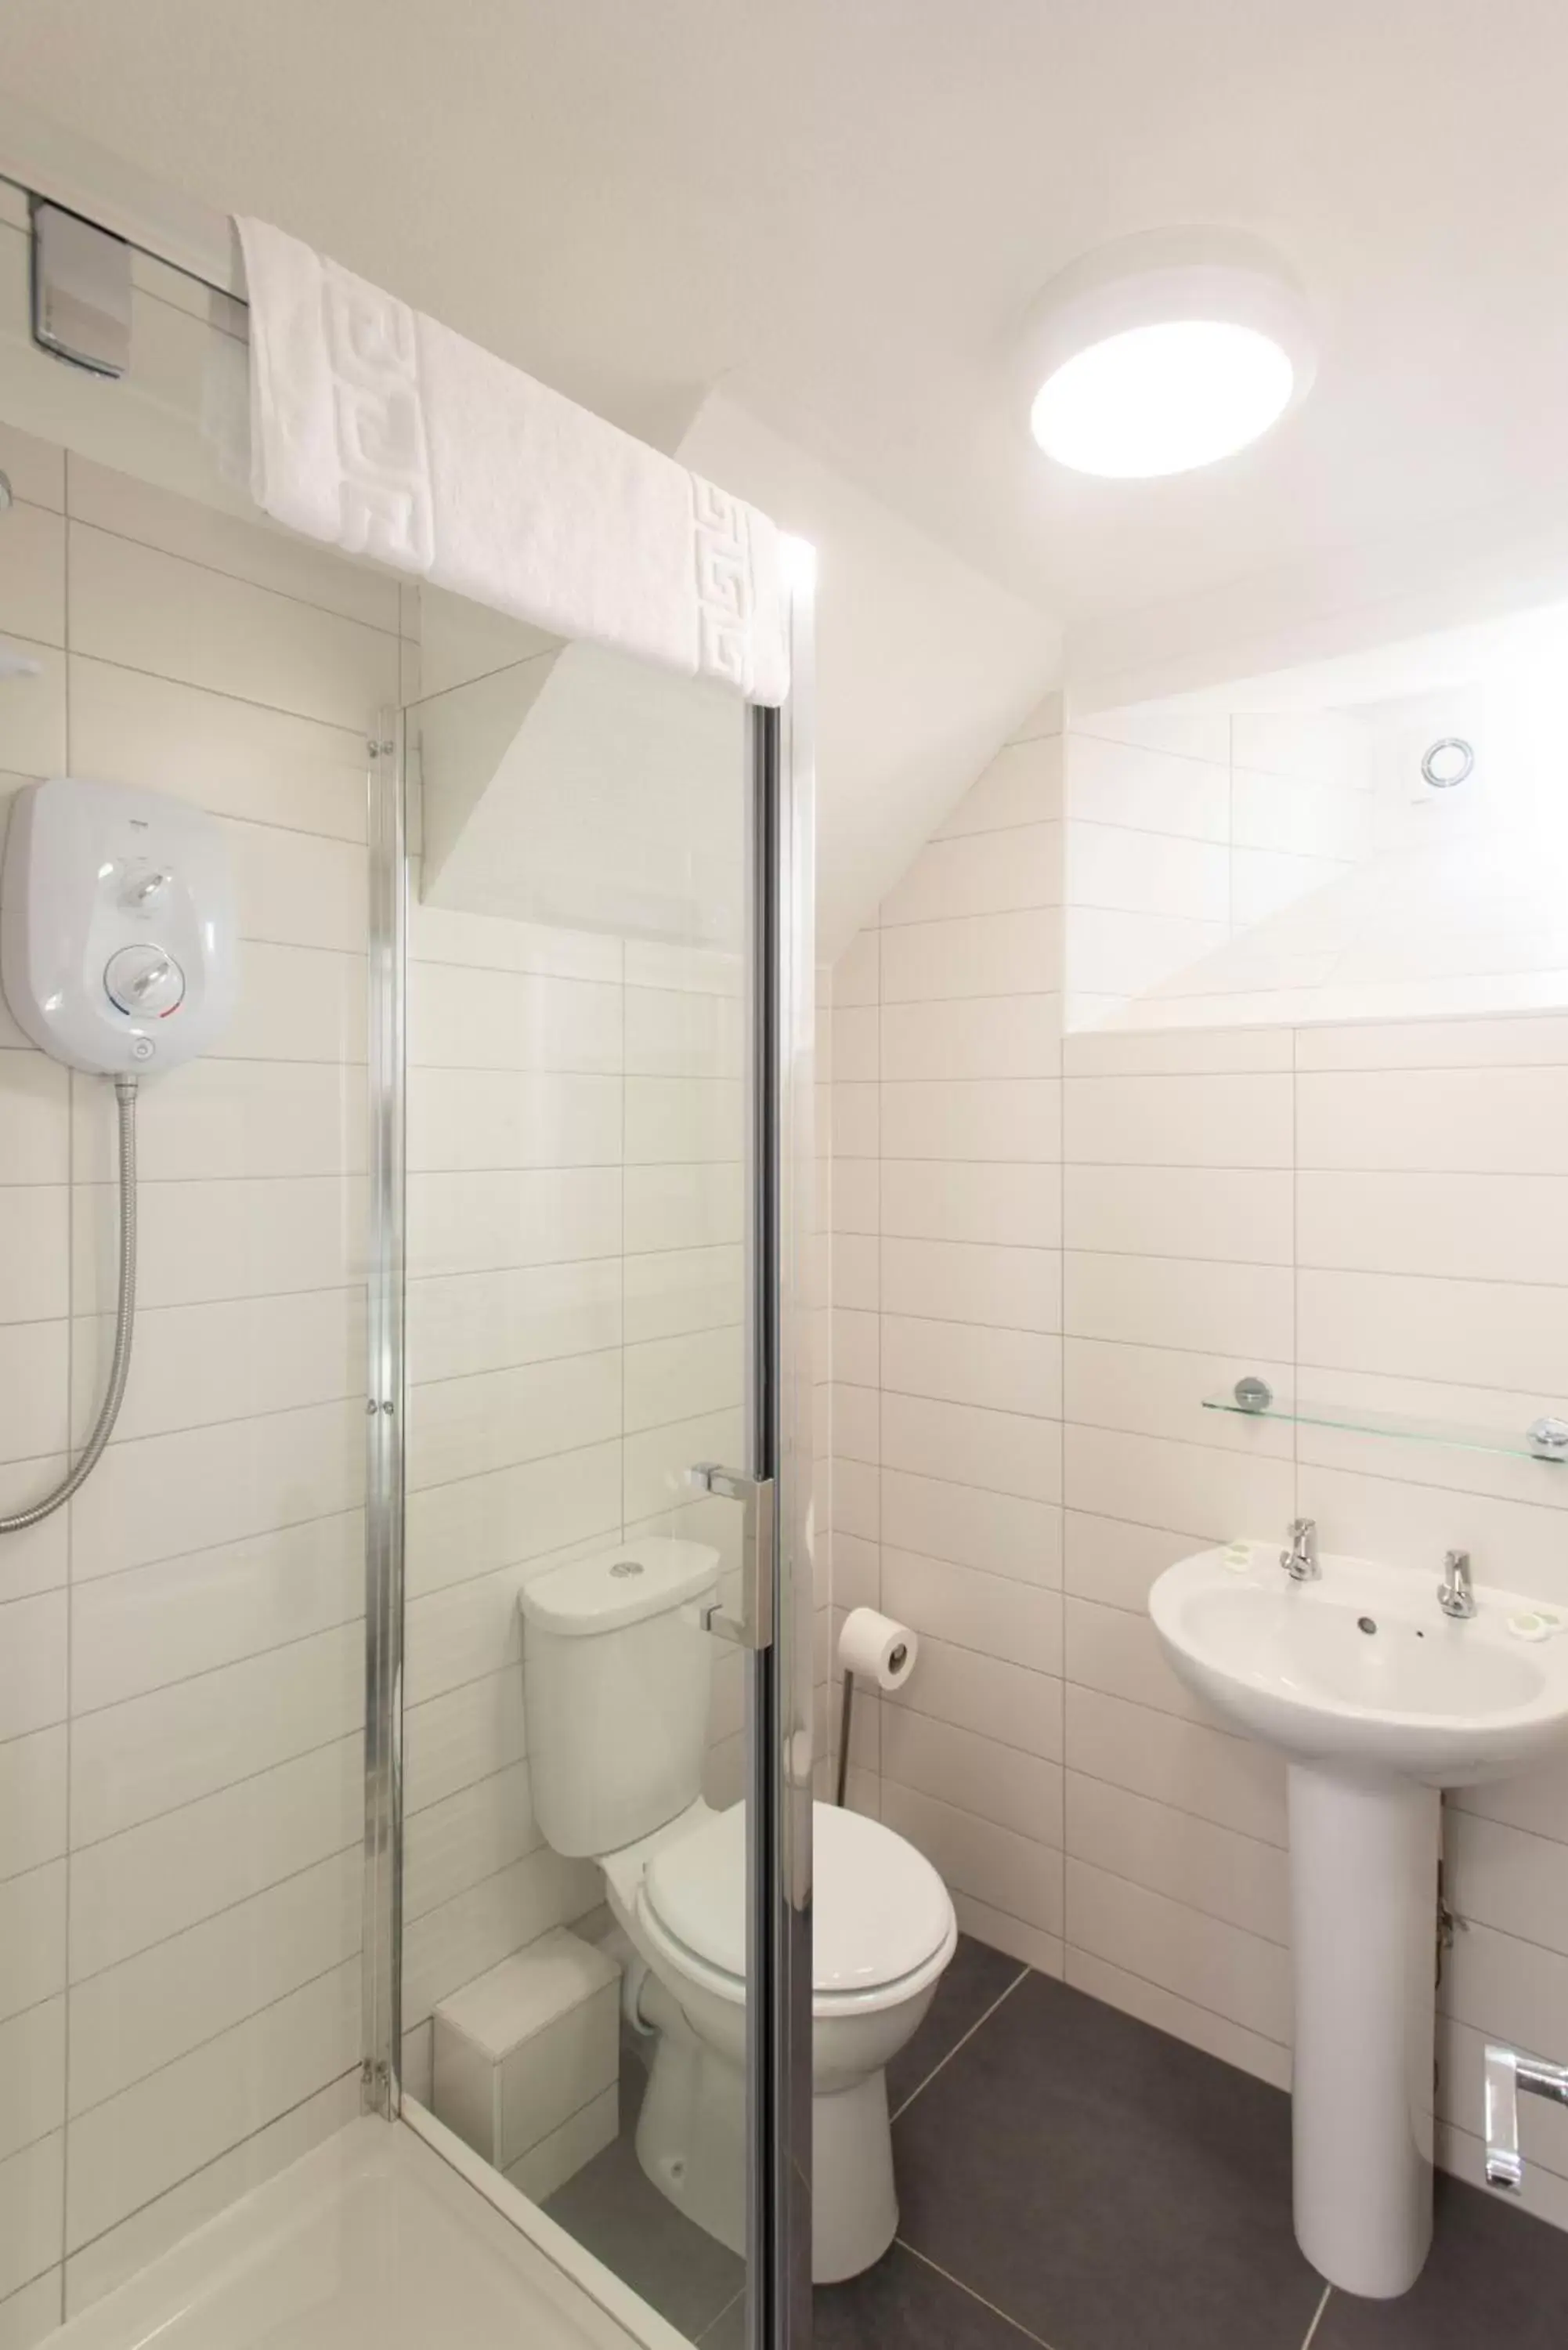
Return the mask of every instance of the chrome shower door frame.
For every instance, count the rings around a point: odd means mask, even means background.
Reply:
[[[400,714],[382,710],[368,745],[369,1003],[369,1260],[367,1272],[365,1788],[362,1961],[362,2101],[365,2110],[395,2119],[400,2107],[403,1815],[402,1692],[404,1587],[406,1343],[404,1326],[406,1201],[405,1078],[407,875],[403,738]]]
[[[813,1688],[814,1570],[812,1328],[821,1267],[815,1222],[814,590],[810,549],[790,546],[791,690],[784,706],[751,712],[748,837],[752,925],[752,1180],[748,1230],[751,1441],[758,1473],[771,1478],[774,1510],[770,1639],[753,1655],[748,1695],[749,2038],[748,2350],[806,2350],[812,2337],[812,1814],[815,1767]]]

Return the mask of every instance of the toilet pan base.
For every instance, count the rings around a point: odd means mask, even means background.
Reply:
[[[667,1987],[655,1977],[648,1981],[641,2001],[642,2018],[656,2033],[649,2079],[635,2139],[639,2164],[651,2182],[694,2223],[742,2257],[745,2251],[745,2077],[735,2049],[719,2047],[697,2034]],[[880,2067],[845,2085],[815,2095],[813,2104],[813,2281],[819,2283],[839,2282],[872,2266],[892,2243],[898,2218],[885,2074]]]

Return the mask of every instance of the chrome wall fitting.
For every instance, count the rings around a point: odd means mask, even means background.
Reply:
[[[124,240],[72,213],[37,197],[31,203],[31,310],[33,340],[53,356],[92,373],[112,379],[123,378],[131,365],[131,249]]]
[[[1488,2184],[1516,2196],[1521,2192],[1525,2166],[1519,2147],[1518,2095],[1521,2090],[1568,2106],[1568,2066],[1556,2065],[1500,2044],[1487,2045],[1484,2064],[1485,2136],[1485,2175]]]

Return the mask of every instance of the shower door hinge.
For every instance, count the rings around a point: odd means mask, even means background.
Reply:
[[[34,343],[55,358],[102,377],[119,380],[129,372],[131,355],[131,248],[123,239],[71,212],[36,196],[31,199],[31,326]]]

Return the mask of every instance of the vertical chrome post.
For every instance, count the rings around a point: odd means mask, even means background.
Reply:
[[[751,2175],[749,2199],[750,2350],[805,2350],[811,2338],[812,1962],[811,1934],[813,1757],[810,1295],[813,1267],[814,931],[813,605],[806,549],[792,586],[792,685],[783,710],[753,710],[751,722],[750,821],[752,1028],[749,1432],[755,1474],[773,1480],[774,1585],[772,1640],[752,1658],[748,1711],[752,1893],[750,2004]]]
[[[369,920],[369,1246],[368,1274],[365,1793],[363,1927],[363,2097],[366,2109],[395,2118],[400,2103],[402,1786],[403,1506],[405,1367],[403,1319],[405,1173],[404,1036],[407,894],[402,729],[394,712],[379,713],[368,778]]]

